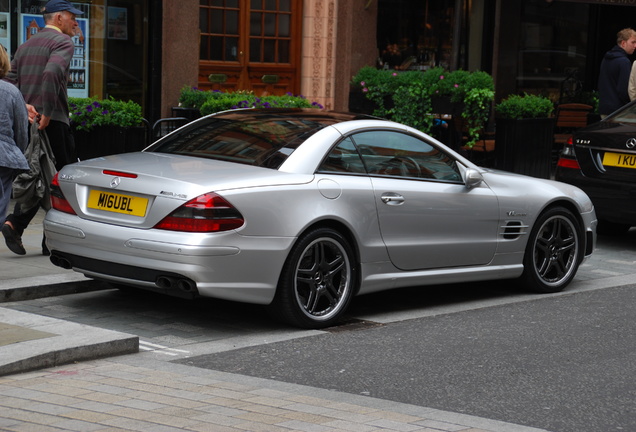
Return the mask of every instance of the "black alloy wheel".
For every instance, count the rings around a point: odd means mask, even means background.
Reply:
[[[271,306],[275,313],[286,322],[299,327],[316,329],[328,327],[336,324],[349,305],[357,283],[357,267],[352,249],[348,241],[337,231],[327,228],[318,228],[303,235],[292,250],[282,272],[276,296]]]
[[[561,291],[572,281],[583,258],[584,250],[583,233],[579,222],[571,211],[563,207],[554,207],[545,211],[536,221],[529,238],[524,258],[524,271],[521,278],[526,287],[536,292],[545,293],[552,293]]]

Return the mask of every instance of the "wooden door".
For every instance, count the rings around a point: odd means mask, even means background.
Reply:
[[[200,47],[199,88],[229,91],[244,90],[251,90],[257,95],[281,95],[287,93],[298,94],[300,87],[300,55],[302,12],[302,0],[200,0],[200,22],[201,40]]]

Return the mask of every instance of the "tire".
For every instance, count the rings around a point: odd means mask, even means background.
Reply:
[[[283,268],[275,297],[270,309],[277,317],[292,325],[303,328],[317,329],[331,326],[338,322],[347,308],[356,290],[358,275],[353,251],[348,241],[337,231],[327,228],[319,228],[302,235],[293,248]]]
[[[524,257],[524,270],[520,280],[530,290],[541,293],[553,293],[561,291],[572,281],[584,256],[584,236],[579,222],[571,211],[563,207],[553,207],[540,215],[531,231]]]

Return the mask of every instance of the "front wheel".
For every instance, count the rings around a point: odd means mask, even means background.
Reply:
[[[572,281],[582,260],[584,252],[583,235],[580,224],[572,212],[564,207],[554,207],[544,212],[537,220],[530,234],[524,257],[524,269],[521,279],[526,287],[536,292],[547,293],[552,293],[561,291]]]
[[[317,329],[334,325],[346,310],[354,293],[357,282],[357,267],[352,249],[348,241],[337,231],[327,228],[318,228],[303,235],[292,250],[283,268],[275,298],[270,308],[279,317],[291,324],[299,327]]]

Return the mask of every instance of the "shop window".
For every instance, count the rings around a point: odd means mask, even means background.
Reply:
[[[93,0],[72,2],[74,7],[85,12],[77,18],[79,27],[78,32],[73,38],[74,54],[70,64],[68,94],[72,97],[93,97],[135,101],[145,107],[145,88],[148,64],[148,25],[148,0]],[[18,46],[43,28],[44,22],[41,12],[47,0],[0,0],[0,42],[13,55]],[[9,14],[14,9],[18,10],[19,14]]]
[[[455,0],[426,0],[422,1],[402,0],[379,0],[378,7],[377,43],[379,56],[377,66],[389,69],[425,69],[429,67],[439,66],[449,69],[451,64],[452,46],[453,42],[454,12]]]
[[[581,90],[587,64],[586,52],[588,44],[588,24],[589,6],[568,4],[533,2],[523,2],[521,12],[521,29],[517,65],[516,83],[518,92],[541,93],[556,101],[574,101]]]

